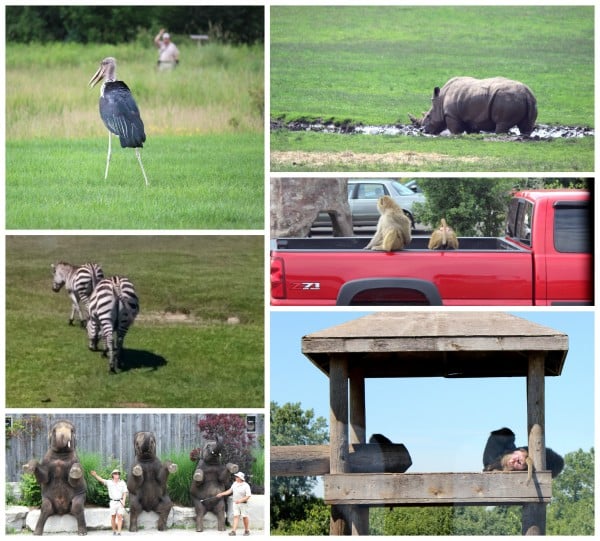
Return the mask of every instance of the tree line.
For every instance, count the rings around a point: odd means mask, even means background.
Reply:
[[[260,6],[116,6],[6,6],[6,41],[22,43],[41,42],[109,43],[114,44],[135,41],[141,35],[155,34],[161,28],[166,28],[171,34],[208,34],[212,39],[235,44],[250,44],[264,41],[264,8]]]

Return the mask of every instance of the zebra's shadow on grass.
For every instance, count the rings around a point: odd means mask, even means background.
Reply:
[[[120,364],[119,371],[127,371],[132,369],[147,368],[155,370],[167,364],[167,360],[163,357],[155,354],[149,351],[132,349],[122,349],[120,356]]]

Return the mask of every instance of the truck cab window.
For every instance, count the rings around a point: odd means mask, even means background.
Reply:
[[[592,250],[590,234],[591,230],[589,206],[570,202],[559,202],[555,204],[554,237],[555,248],[558,252],[567,253],[591,253]]]
[[[531,245],[531,229],[533,208],[532,204],[524,200],[515,199],[511,201],[507,220],[506,235],[526,245]]]

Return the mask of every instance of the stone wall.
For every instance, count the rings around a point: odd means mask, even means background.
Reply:
[[[25,506],[6,506],[6,533],[21,532],[24,528],[33,531],[40,514],[39,509],[30,510]],[[167,522],[167,528],[178,528],[195,529],[195,510],[192,508],[173,506]],[[253,495],[249,503],[250,521],[250,527],[252,531],[265,530],[265,512],[265,495]],[[71,515],[59,516],[55,515],[48,518],[43,533],[77,533],[77,526],[75,518]],[[86,508],[85,512],[87,528],[91,530],[97,530],[110,529],[110,518],[108,506],[104,508]],[[140,516],[138,523],[140,529],[149,530],[156,529],[158,515],[153,512],[143,512]],[[206,513],[204,520],[204,531],[217,530],[217,523],[216,516],[212,513]],[[230,497],[228,506],[229,512],[229,524],[233,523],[231,513],[233,505]],[[129,526],[127,513],[123,529],[127,530]]]

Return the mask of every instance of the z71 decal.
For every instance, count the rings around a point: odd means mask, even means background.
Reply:
[[[315,291],[320,290],[320,282],[291,282],[291,288],[292,290]]]

